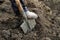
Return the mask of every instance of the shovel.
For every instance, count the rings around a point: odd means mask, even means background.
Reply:
[[[35,26],[36,24],[35,19],[28,19],[27,14],[26,16],[26,12],[24,12],[24,10],[20,2],[20,0],[15,0],[17,6],[20,12],[20,14],[21,12],[24,18],[23,21],[25,21],[21,24],[20,28],[21,27],[24,33],[30,32]]]

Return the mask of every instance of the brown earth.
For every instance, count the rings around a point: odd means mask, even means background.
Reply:
[[[19,26],[21,25],[22,21],[22,16],[20,15],[21,16],[16,16],[16,12],[15,14],[11,6],[11,2],[8,0],[1,0],[0,3],[0,40],[60,40],[60,1],[58,0],[27,0],[26,4],[29,10],[34,12],[39,16],[36,20],[36,24],[37,23],[34,29],[30,32],[26,34],[25,35]]]

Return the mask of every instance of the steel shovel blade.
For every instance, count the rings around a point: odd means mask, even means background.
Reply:
[[[21,27],[24,33],[26,33],[33,29],[34,28],[36,24],[35,19],[32,19],[28,20],[28,22],[30,27],[28,27],[27,23],[24,21],[20,27]],[[29,28],[30,28],[30,29],[29,30]]]

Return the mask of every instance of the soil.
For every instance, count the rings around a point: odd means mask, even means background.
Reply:
[[[25,35],[20,27],[20,25],[21,25],[23,21],[21,20],[23,19],[22,15],[19,15],[15,13],[13,9],[12,4],[10,1],[11,0],[0,0],[0,40],[60,40],[60,1],[58,0],[28,0],[24,1],[27,3],[25,3],[29,10],[35,12],[38,16],[37,20],[36,18],[36,23],[37,23],[34,29],[30,32],[26,34]]]

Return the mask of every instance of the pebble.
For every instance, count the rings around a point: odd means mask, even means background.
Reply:
[[[52,40],[48,37],[43,37],[42,40]]]
[[[8,30],[3,30],[2,33],[3,37],[7,38],[10,37],[10,31]]]
[[[18,35],[13,33],[12,32],[12,37],[11,38],[13,39],[18,38]]]

